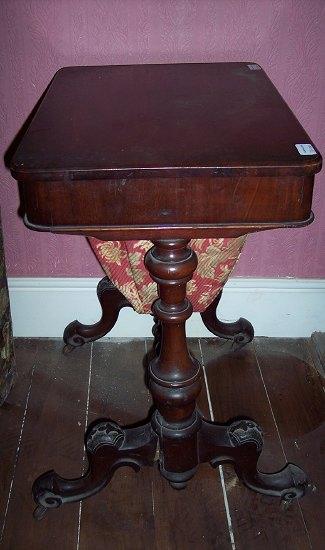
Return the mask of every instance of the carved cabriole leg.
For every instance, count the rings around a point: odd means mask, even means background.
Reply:
[[[152,419],[154,431],[158,434],[160,443],[160,470],[163,476],[169,480],[173,487],[181,489],[194,474],[198,464],[197,447],[197,434],[202,421],[196,410],[196,399],[201,389],[201,366],[190,354],[187,347],[185,331],[185,322],[192,314],[192,305],[186,297],[186,283],[190,280],[197,265],[197,259],[195,253],[187,247],[188,239],[153,241],[154,247],[146,254],[145,263],[152,278],[158,285],[159,297],[153,305],[153,316],[160,321],[161,339],[159,354],[152,360],[149,366],[150,388],[157,408]]]
[[[217,316],[217,308],[222,295],[222,290],[214,300],[201,315],[202,320],[207,329],[215,335],[221,338],[232,340],[234,350],[238,350],[245,346],[248,343],[254,339],[254,329],[250,322],[244,318],[241,318],[234,322],[230,322],[228,323],[220,321]]]
[[[242,418],[227,425],[214,423],[203,420],[201,429],[198,435],[198,450],[201,463],[208,462],[214,467],[226,462],[232,463],[239,478],[247,487],[256,492],[271,496],[280,497],[283,504],[288,505],[291,501],[304,495],[307,489],[312,488],[304,471],[294,464],[287,463],[282,470],[272,473],[263,473],[258,470],[258,460],[263,448],[263,437],[261,429],[254,421]]]
[[[108,278],[104,277],[98,284],[97,289],[97,294],[102,310],[102,315],[100,320],[96,323],[92,325],[85,325],[76,320],[70,323],[65,329],[63,337],[65,344],[64,352],[68,352],[75,348],[83,345],[89,342],[94,341],[106,335],[115,325],[119,315],[120,310],[124,307],[133,307],[130,303]]]
[[[124,466],[130,466],[137,472],[141,466],[153,466],[155,459],[157,444],[157,437],[153,430],[150,422],[142,426],[133,428],[123,429],[114,422],[107,420],[101,420],[94,423],[88,428],[86,436],[86,448],[89,465],[88,471],[84,476],[74,479],[65,479],[52,470],[41,475],[34,482],[32,490],[37,507],[34,513],[35,519],[42,519],[48,509],[57,508],[66,503],[79,501],[94,495],[106,486],[118,468]]]

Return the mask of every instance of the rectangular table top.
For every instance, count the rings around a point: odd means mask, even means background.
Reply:
[[[320,154],[260,66],[253,63],[199,64],[74,67],[65,68],[56,73],[13,158],[11,165],[12,173],[19,183],[22,207],[27,227],[37,230],[88,235],[110,240],[123,239],[185,237],[196,238],[230,236],[279,227],[295,227],[311,223],[313,216],[311,210],[314,175],[322,167]]]
[[[202,175],[207,176],[261,175],[266,176],[315,174],[321,167],[321,155],[263,70],[256,63],[234,63],[66,67],[56,73],[11,163],[12,173],[17,180],[63,180],[108,178],[171,177]],[[305,146],[298,150],[297,143]]]

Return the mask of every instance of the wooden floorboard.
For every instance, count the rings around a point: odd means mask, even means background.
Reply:
[[[260,366],[287,459],[303,468],[315,486],[315,492],[307,495],[299,501],[313,549],[321,550],[325,545],[325,526],[324,522],[325,502],[325,454],[324,450],[325,436],[325,398],[321,379],[313,363],[313,359],[307,339],[291,339],[259,338],[255,345]]]
[[[316,491],[285,511],[281,510],[278,500],[255,494],[240,484],[231,466],[223,467],[224,488],[221,483],[219,469],[214,470],[208,465],[201,465],[195,477],[184,491],[174,491],[155,469],[145,468],[138,473],[126,468],[118,470],[109,486],[97,495],[79,504],[65,505],[59,510],[48,513],[44,520],[37,522],[32,518],[33,502],[30,491],[34,477],[53,467],[63,476],[76,478],[87,465],[84,459],[83,438],[85,424],[99,417],[110,417],[122,424],[135,424],[147,416],[151,403],[150,395],[144,381],[144,358],[147,348],[144,340],[102,342],[76,350],[67,356],[61,354],[61,341],[39,340],[21,340],[16,343],[16,350],[19,378],[6,403],[0,410],[1,450],[0,476],[2,492],[0,499],[0,520],[5,520],[2,547],[6,550],[39,550],[57,548],[64,550],[140,550],[149,548],[155,550],[260,550],[289,550],[322,549],[325,537],[323,515],[324,470],[321,449],[324,438],[324,406],[321,380],[314,367],[310,340],[258,339],[240,352],[232,353],[229,344],[216,339],[201,340],[201,348],[207,377],[210,405],[205,387],[201,393],[198,405],[204,416],[209,419],[211,410],[216,421],[225,421],[238,415],[252,417],[264,428],[265,444],[259,468],[270,471],[282,468],[286,458],[304,468],[316,485]],[[200,359],[200,341],[190,341],[191,352]]]
[[[265,442],[259,465],[262,471],[274,471],[283,467],[285,461],[277,431],[259,370],[253,347],[249,345],[235,353],[231,353],[229,344],[211,339],[202,340],[203,356],[215,421],[224,422],[231,418],[242,416],[251,417],[263,427]],[[297,550],[310,548],[308,537],[297,503],[294,503],[288,511],[281,511],[278,500],[254,493],[240,483],[231,466],[224,467],[226,489],[227,493],[236,549],[254,549],[272,550],[276,548]]]
[[[85,348],[67,356],[62,354],[62,345],[60,341],[43,340],[39,342],[25,423],[21,441],[20,450],[4,532],[3,548],[13,550],[43,550],[47,548],[58,548],[69,550],[76,547],[78,524],[78,504],[71,504],[64,507],[58,512],[50,511],[41,522],[36,522],[32,516],[34,505],[31,495],[31,487],[35,477],[52,468],[56,469],[61,476],[74,477],[80,475],[83,451],[82,447],[85,417],[90,348]],[[10,423],[10,413],[6,419]]]
[[[317,369],[322,376],[325,377],[325,332],[314,332],[311,337],[309,342],[313,357],[314,363]]]
[[[119,550],[130,549],[138,550],[151,547],[154,539],[154,520],[152,502],[152,478],[150,468],[145,468],[136,473],[131,468],[122,468],[117,471],[108,487],[90,499],[83,502],[82,507],[79,550],[92,550],[95,544],[96,550],[113,549]],[[145,354],[145,340],[131,340],[120,343],[95,343],[93,348],[88,421],[91,422],[97,418],[109,418],[117,422],[122,426],[139,422],[147,416],[151,401],[149,392],[144,383],[144,370],[143,361]]]
[[[26,411],[28,405],[31,380],[35,364],[38,348],[38,340],[26,340],[16,339],[15,344],[15,354],[17,370],[19,374],[16,380],[15,384],[0,411],[0,432],[1,436],[0,455],[0,523],[1,527],[0,536],[0,543],[4,531],[10,498],[12,494],[12,487],[20,452],[20,438],[23,430]]]

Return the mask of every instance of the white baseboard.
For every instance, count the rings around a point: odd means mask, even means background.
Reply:
[[[279,278],[275,279],[253,278],[233,278],[227,282],[220,305],[219,314],[221,320],[230,321],[244,316],[254,325],[255,334],[260,336],[309,337],[313,331],[325,331],[325,279],[303,279]],[[74,319],[87,323],[93,323],[100,318],[100,309],[96,294],[96,286],[99,280],[94,278],[8,278],[14,334],[17,337],[61,337],[65,326]],[[121,310],[118,322],[110,334],[113,337],[134,337],[151,336],[152,318],[148,315],[139,315],[129,308]],[[212,336],[205,328],[198,313],[195,313],[187,323],[187,334],[191,337]]]

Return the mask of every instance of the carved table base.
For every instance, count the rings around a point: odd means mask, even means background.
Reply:
[[[95,494],[106,486],[117,468],[128,465],[137,470],[140,466],[152,466],[157,460],[161,475],[176,489],[182,489],[194,475],[200,463],[209,462],[213,467],[226,462],[232,463],[239,478],[245,485],[256,492],[279,497],[286,504],[304,494],[308,485],[305,473],[295,465],[289,463],[280,471],[272,474],[259,472],[257,465],[263,444],[262,431],[256,423],[249,419],[240,419],[226,425],[208,422],[202,418],[196,407],[196,400],[201,389],[202,373],[201,365],[188,351],[185,333],[185,322],[192,314],[192,306],[186,296],[186,284],[191,278],[197,264],[196,254],[187,246],[189,241],[184,239],[154,241],[154,246],[146,255],[145,264],[152,278],[159,286],[159,298],[154,302],[152,310],[156,323],[156,353],[149,365],[149,385],[156,406],[150,422],[140,427],[123,429],[110,420],[100,420],[89,427],[86,436],[86,448],[89,464],[88,472],[80,478],[71,480],[62,478],[54,471],[46,472],[34,482],[33,489],[34,498],[38,506],[35,511],[35,517],[41,519],[48,508],[56,508],[67,502],[79,501]],[[83,334],[91,339],[93,334]]]
[[[257,492],[271,496],[278,496],[285,504],[303,495],[308,485],[306,476],[302,470],[293,464],[288,464],[279,472],[266,474],[259,471],[257,465],[263,442],[261,429],[252,420],[242,419],[225,426],[207,422],[196,412],[195,429],[199,428],[195,436],[195,446],[197,450],[197,460],[188,471],[167,471],[164,467],[164,446],[169,453],[168,446],[172,444],[167,438],[159,445],[159,431],[161,427],[161,420],[157,411],[153,415],[152,422],[136,428],[121,429],[115,422],[100,420],[89,427],[86,436],[86,448],[89,464],[88,472],[83,476],[73,480],[61,478],[55,471],[49,471],[37,478],[33,485],[33,496],[38,505],[33,515],[37,519],[43,518],[47,510],[57,508],[66,503],[83,500],[105,488],[118,468],[124,466],[130,466],[137,472],[141,466],[153,466],[157,460],[162,475],[168,480],[173,488],[182,489],[194,474],[199,463],[210,462],[213,467],[226,462],[233,463],[239,479],[249,488]],[[190,426],[188,432],[195,428]]]

